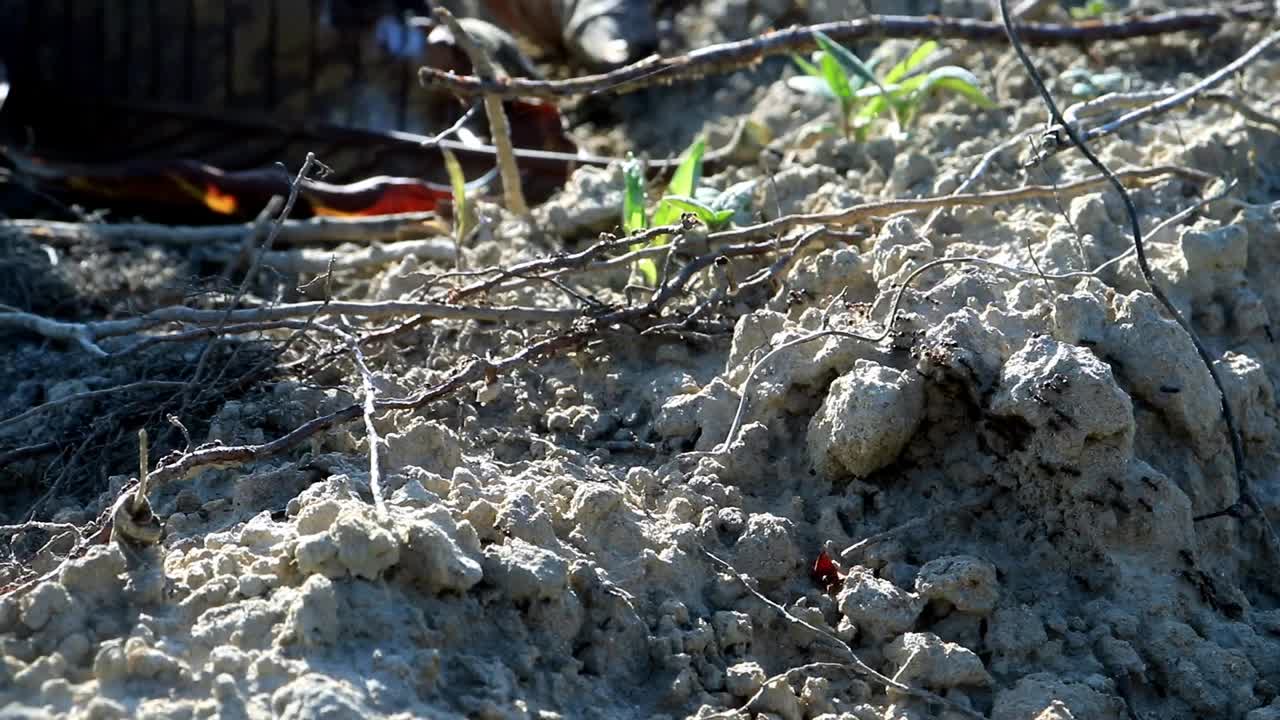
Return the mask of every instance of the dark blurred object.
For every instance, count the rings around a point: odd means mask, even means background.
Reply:
[[[461,17],[458,21],[475,42],[486,51],[502,72],[515,77],[538,77],[539,73],[531,61],[519,48],[513,36],[490,23],[475,18]],[[466,54],[456,42],[449,27],[437,24],[431,28],[427,37],[426,65],[443,70],[449,70],[462,74],[471,74],[471,64]],[[431,27],[424,22],[423,27]]]
[[[657,47],[657,28],[649,0],[480,0],[480,6],[503,28],[526,37],[540,46],[563,51],[590,67],[601,69],[614,67],[638,59]]]
[[[70,4],[37,0],[0,0],[0,59],[8,68],[13,90],[0,115],[0,144],[8,155],[40,168],[41,189],[96,208],[130,197],[128,210],[148,215],[145,199],[108,180],[128,177],[130,189],[151,184],[166,211],[184,208],[169,201],[191,197],[196,210],[213,212],[233,208],[236,218],[256,213],[256,194],[211,202],[203,186],[211,177],[218,192],[229,193],[243,173],[282,164],[296,170],[310,150],[335,171],[330,182],[345,187],[378,179],[397,190],[396,208],[409,196],[402,189],[419,184],[424,204],[449,182],[440,153],[418,141],[448,127],[469,108],[453,97],[425,92],[416,85],[416,69],[428,55],[426,32],[407,21],[406,11],[422,5],[404,0],[253,0],[146,2],[139,0],[79,0]],[[553,105],[511,103],[512,124],[517,147],[576,153]],[[534,203],[556,191],[571,168],[565,163],[522,163],[526,193]],[[493,169],[493,158],[481,152],[460,153],[465,175],[473,180]],[[486,128],[482,114],[474,126],[480,134]],[[200,182],[188,188],[193,167]]]

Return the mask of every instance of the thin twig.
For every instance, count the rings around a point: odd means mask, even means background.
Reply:
[[[815,49],[814,31],[819,31],[842,43],[885,38],[962,39],[974,42],[1000,42],[1005,38],[1002,23],[964,18],[875,15],[864,18],[777,30],[752,39],[709,46],[672,57],[651,56],[607,73],[560,80],[535,80],[523,78],[488,79],[475,76],[463,76],[432,68],[420,68],[419,79],[424,86],[445,89],[461,95],[484,94],[508,99],[538,97],[551,99],[606,92],[631,92],[647,86],[727,72],[753,65],[766,57]],[[1082,43],[1125,39],[1187,31],[1212,31],[1237,18],[1266,18],[1272,14],[1269,4],[1261,2],[1215,10],[1177,11],[1113,22],[1100,22],[1072,25],[1050,24],[1028,24],[1023,31],[1032,43]]]
[[[107,357],[108,353],[96,344],[92,333],[84,323],[79,323],[60,321],[20,311],[0,311],[0,327],[9,327],[22,330],[53,340],[75,344],[92,356],[102,358]]]
[[[279,215],[271,226],[230,302],[217,323],[217,330],[209,342],[205,344],[197,361],[190,380],[189,391],[184,393],[182,407],[177,414],[182,416],[193,398],[203,395],[202,383],[205,379],[204,373],[213,351],[220,341],[220,334],[223,327],[230,322],[233,311],[247,292],[261,266],[264,255],[271,250],[280,232],[281,223],[290,215],[298,197],[302,183],[308,176],[312,168],[318,166],[324,170],[329,170],[315,158],[314,153],[309,152],[290,186],[289,194]]]
[[[759,702],[775,683],[781,680],[791,683],[803,678],[807,678],[823,670],[838,670],[844,672],[861,673],[861,668],[855,664],[849,663],[838,663],[817,661],[794,667],[770,677],[763,682],[759,690],[752,694],[739,709],[731,709],[700,716],[697,720],[736,720],[743,717],[743,713],[749,710]]]
[[[1073,104],[1062,112],[1067,123],[1078,124],[1086,117],[1134,107],[1142,107],[1154,102],[1165,100],[1178,91],[1171,89],[1130,92],[1117,92],[1109,93],[1081,102]],[[1225,105],[1252,122],[1280,130],[1280,119],[1266,115],[1234,95],[1224,92],[1206,92],[1192,98],[1192,104],[1203,102]]]
[[[36,530],[52,534],[70,531],[79,533],[79,528],[73,524],[65,523],[34,521],[29,521],[12,525],[0,525],[0,537]]]
[[[981,207],[995,204],[1053,197],[1058,192],[1068,195],[1091,191],[1108,183],[1107,176],[1094,176],[1057,186],[1047,185],[1030,185],[1008,190],[871,202],[829,212],[795,214],[758,224],[710,234],[707,239],[712,242],[732,242],[754,237],[770,236],[799,225],[851,225],[878,216],[886,216],[906,212],[922,212],[941,207]],[[1135,183],[1171,175],[1179,176],[1195,182],[1205,183],[1216,179],[1212,174],[1177,166],[1158,166],[1154,167],[1122,171],[1116,174],[1125,180]]]
[[[342,252],[308,248],[263,253],[262,265],[282,272],[322,274],[329,271],[331,266],[333,271],[347,271],[388,264],[412,257],[418,260],[452,264],[457,256],[454,243],[448,238],[433,237],[381,244],[369,244],[350,251]],[[219,253],[210,253],[210,257],[218,257]]]
[[[856,224],[876,217],[962,206],[986,206],[1010,202],[1055,197],[1055,189],[1065,196],[1074,196],[1097,188],[1107,183],[1103,176],[1094,176],[1055,187],[1051,185],[1030,185],[1019,188],[981,193],[955,193],[951,195],[869,202],[832,212],[788,215],[759,224],[708,234],[708,241],[712,246],[764,237],[774,237],[796,226],[805,225],[839,226]],[[647,229],[644,233],[624,238],[609,237],[578,253],[530,261],[510,268],[495,267],[466,271],[470,275],[491,273],[493,277],[449,292],[449,299],[456,300],[478,293],[513,289],[526,285],[527,281],[514,282],[508,285],[499,285],[503,280],[515,277],[527,277],[539,271],[551,271],[555,274],[572,271],[595,272],[626,264],[640,258],[665,253],[664,248],[643,248],[602,261],[596,261],[604,252],[621,246],[642,245],[654,236],[681,231],[678,225]],[[1132,182],[1172,175],[1203,183],[1214,179],[1210,174],[1175,166],[1160,166],[1120,172],[1123,178]],[[443,278],[452,275],[447,273],[434,277]]]
[[[0,431],[26,420],[36,415],[74,402],[87,401],[113,394],[142,390],[178,389],[186,386],[186,382],[176,381],[165,381],[147,380],[106,388],[81,392],[51,400],[31,408],[17,415],[0,421]]]
[[[257,445],[200,447],[191,452],[172,455],[161,462],[151,473],[151,482],[157,487],[186,478],[199,471],[219,467],[228,468],[273,457],[293,449],[315,435],[361,416],[364,411],[363,403],[355,403],[323,416],[315,418],[274,440]],[[378,399],[375,404],[378,409],[414,409],[443,398],[474,382],[482,380],[490,373],[501,374],[569,348],[580,346],[592,337],[588,332],[580,331],[556,336],[530,345],[508,357],[497,360],[476,358],[467,367],[450,378],[407,398],[393,399]]]
[[[868,536],[841,551],[841,558],[849,563],[858,559],[860,552],[868,547],[898,536],[918,527],[935,527],[942,518],[978,509],[987,506],[998,492],[999,488],[989,488],[977,497],[969,501],[944,505],[936,508],[924,515],[918,516],[892,528]]]
[[[829,643],[838,652],[848,658],[857,672],[885,687],[932,704],[940,705],[967,717],[985,720],[983,715],[929,691],[904,684],[879,672],[865,663],[849,645],[830,632],[794,615],[780,604],[770,599],[752,585],[749,577],[741,573],[730,563],[702,547],[702,552],[717,564],[734,575],[753,596],[779,613],[791,623],[804,627]]]
[[[134,318],[73,323],[47,321],[61,326],[56,334],[44,335],[55,338],[65,334],[81,334],[95,340],[135,334],[167,323],[181,323],[217,327],[223,317],[227,316],[228,327],[236,323],[258,323],[305,317],[314,313],[373,319],[417,314],[426,317],[445,320],[478,320],[492,322],[539,322],[570,321],[580,316],[578,311],[571,309],[547,309],[518,306],[471,306],[432,302],[392,301],[367,302],[361,301],[313,301],[252,308],[239,308],[231,311],[174,306],[158,309]],[[0,325],[27,326],[26,318],[37,317],[24,313],[0,313]]]
[[[422,142],[422,147],[429,148],[436,146],[462,129],[465,125],[478,111],[482,104],[477,103],[471,105],[469,109],[450,126],[443,131],[432,136],[426,139]]]
[[[966,177],[951,194],[956,195],[965,194],[989,168],[999,154],[1019,142],[1019,137],[1015,135],[1003,141],[983,154],[979,160]],[[945,208],[938,208],[933,210],[921,229],[920,234],[927,235],[940,217]]]
[[[354,337],[348,333],[339,331],[351,352],[361,377],[363,398],[361,403],[369,455],[369,484],[377,515],[386,518],[387,512],[383,495],[381,478],[380,449],[381,439],[375,424],[377,395],[372,372],[368,366],[363,350]]]
[[[453,292],[449,302],[315,302],[276,305],[271,307],[207,310],[177,306],[157,309],[136,318],[69,323],[18,312],[0,312],[0,325],[25,329],[50,338],[72,341],[106,355],[95,343],[107,337],[135,334],[163,324],[175,322],[201,326],[269,322],[301,317],[316,313],[370,318],[417,314],[426,318],[483,320],[497,322],[569,321],[581,316],[581,310],[458,305],[452,299],[490,289],[514,271],[525,277],[540,269],[579,267],[607,250],[623,245],[638,244],[655,232],[679,232],[675,226],[653,229],[629,238],[611,238],[575,255],[533,261],[510,269],[496,268],[466,272],[473,275],[491,273],[496,276]],[[1107,177],[1097,176],[1057,186],[1031,185],[1009,190],[870,202],[831,212],[788,215],[768,222],[709,234],[708,241],[714,246],[776,235],[801,225],[843,226],[897,213],[925,211],[943,207],[984,206],[1086,192],[1108,183]],[[1211,175],[1176,166],[1164,166],[1119,172],[1119,177],[1132,182],[1174,175],[1202,183],[1213,179]],[[643,255],[665,252],[664,248],[648,248],[605,261],[593,269],[602,269],[631,261]],[[765,249],[743,245],[734,252],[748,255]]]

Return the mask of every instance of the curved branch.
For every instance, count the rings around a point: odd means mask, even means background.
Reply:
[[[420,84],[464,95],[495,95],[507,99],[535,97],[551,99],[608,92],[625,93],[653,85],[732,71],[752,65],[767,57],[815,49],[814,31],[819,31],[840,42],[887,38],[944,38],[993,43],[1006,40],[1003,23],[965,18],[872,15],[861,19],[787,28],[746,40],[713,45],[669,58],[654,55],[610,72],[561,80],[535,80],[516,78],[486,80],[476,76],[462,76],[428,67],[419,69]],[[1273,12],[1267,3],[1254,3],[1215,10],[1177,11],[1109,23],[1090,22],[1067,25],[1044,23],[1026,24],[1019,31],[1028,42],[1043,44],[1076,43],[1117,40],[1188,31],[1214,31],[1233,19],[1253,19],[1272,16]]]

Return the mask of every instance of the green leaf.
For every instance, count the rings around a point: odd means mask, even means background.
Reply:
[[[625,232],[629,234],[644,229],[647,225],[645,214],[645,197],[643,172],[639,161],[632,158],[623,164],[624,184],[622,223]]]
[[[910,72],[920,65],[938,49],[938,42],[930,40],[917,47],[908,57],[891,68],[882,81],[886,84],[897,83]]]
[[[821,70],[816,66],[801,56],[793,53],[790,57],[800,70],[809,76],[819,78],[823,77]]]
[[[725,209],[723,210],[715,210],[709,222],[707,223],[710,228],[715,229],[727,224],[736,213],[736,210]]]
[[[936,89],[944,89],[960,95],[979,107],[986,109],[995,108],[995,103],[980,89],[978,79],[969,70],[956,66],[943,66],[930,71],[916,93],[921,96]]]
[[[823,76],[834,95],[843,102],[852,101],[853,91],[846,71],[840,63],[829,53],[823,53],[821,60],[821,67]]]
[[[861,123],[865,124],[875,119],[889,107],[889,101],[881,94],[877,94],[864,105],[855,117],[855,124]]]
[[[1074,20],[1085,20],[1098,18],[1112,10],[1112,8],[1106,0],[1090,0],[1082,7],[1071,8],[1069,12]]]
[[[855,122],[866,124],[875,119],[892,106],[898,105],[909,93],[907,89],[908,85],[919,78],[919,82],[915,83],[923,82],[923,76],[918,76],[910,79],[901,84],[891,84],[886,87],[867,88],[860,92],[860,96],[869,96],[869,98],[855,118]],[[887,91],[888,95],[881,91]]]
[[[699,220],[709,228],[715,229],[727,222],[734,214],[734,209],[726,209],[718,210],[691,197],[679,196],[668,196],[663,199],[663,203],[672,206],[681,212],[689,212],[697,216]]]
[[[449,149],[442,149],[446,169],[450,180],[453,197],[454,215],[454,234],[457,241],[461,242],[468,234],[473,225],[472,220],[473,211],[468,205],[466,194],[466,180],[459,162],[454,154]]]
[[[864,63],[851,51],[835,42],[821,31],[814,31],[813,35],[818,44],[826,54],[835,58],[846,68],[861,79],[857,84],[857,90],[865,83],[879,84],[870,67]]]
[[[701,178],[703,157],[705,152],[706,142],[704,138],[698,137],[686,151],[682,160],[667,188],[667,195],[692,195]]]
[[[652,258],[645,257],[635,261],[635,268],[643,277],[649,287],[656,287],[658,280],[658,272],[656,264]]]
[[[663,199],[672,196],[692,196],[701,178],[703,156],[705,152],[705,139],[700,137],[685,151],[683,159],[673,175]],[[672,224],[678,221],[682,211],[665,202],[660,202],[652,217],[652,225],[656,226]],[[665,242],[665,237],[657,239]]]
[[[623,214],[623,228],[629,234],[645,229],[648,225],[645,215],[644,175],[640,162],[632,157],[623,165],[624,181]],[[644,277],[651,286],[657,283],[657,268],[650,258],[642,258],[634,264],[633,269]],[[645,246],[641,243],[634,243],[629,248],[634,251]]]

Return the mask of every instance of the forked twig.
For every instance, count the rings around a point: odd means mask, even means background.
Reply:
[[[933,527],[944,517],[979,509],[989,504],[999,491],[999,488],[988,488],[973,499],[965,502],[948,504],[935,508],[925,515],[919,515],[903,523],[883,531],[870,535],[841,550],[841,558],[849,563],[857,559],[860,552],[870,546],[898,536],[917,527]]]

